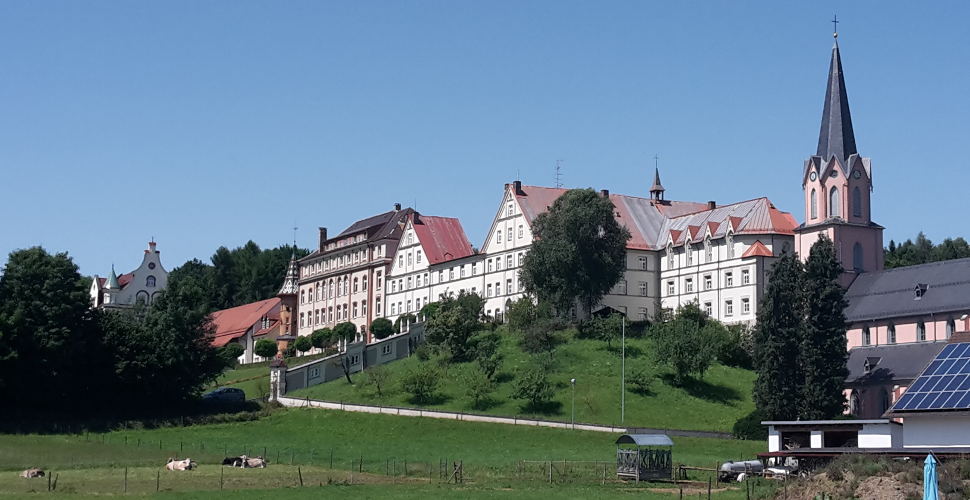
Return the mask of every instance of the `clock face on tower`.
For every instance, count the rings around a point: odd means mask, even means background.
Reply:
[[[856,179],[862,178],[861,177],[861,171],[857,170],[856,169],[853,173],[853,177]]]
[[[813,171],[813,172],[810,173],[810,179],[811,181],[815,181],[817,178],[817,173]]]

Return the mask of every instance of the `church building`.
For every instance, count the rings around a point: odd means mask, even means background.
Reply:
[[[160,261],[160,253],[156,248],[156,241],[151,241],[148,248],[144,252],[143,260],[139,267],[128,273],[117,275],[113,266],[110,275],[106,278],[94,276],[89,291],[92,307],[97,308],[118,308],[131,307],[138,303],[150,305],[157,299],[167,286],[168,273],[163,267]]]

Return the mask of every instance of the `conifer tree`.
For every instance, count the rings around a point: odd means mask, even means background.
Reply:
[[[783,256],[775,263],[758,311],[758,322],[754,334],[755,347],[754,361],[757,372],[754,394],[756,405],[766,420],[792,420],[797,417],[800,406],[798,402],[802,393],[803,374],[799,364],[799,345],[804,325],[803,292],[803,266],[795,255],[789,254]]]
[[[812,247],[805,265],[805,278],[804,282],[806,319],[800,344],[801,366],[804,373],[804,381],[799,416],[803,419],[829,419],[843,413],[845,405],[843,389],[847,371],[846,321],[844,313],[846,306],[845,291],[837,282],[843,270],[836,257],[834,243],[823,235]]]

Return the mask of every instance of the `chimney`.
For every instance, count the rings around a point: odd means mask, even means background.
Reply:
[[[600,192],[603,197],[608,198],[610,193],[609,194],[609,190],[605,189],[604,189],[600,191]]]
[[[325,242],[327,239],[327,227],[319,227],[319,249],[321,252],[324,250]]]
[[[707,208],[708,210],[712,210],[716,208],[716,202],[712,200],[707,202]]]
[[[524,194],[521,188],[522,185],[520,180],[516,180],[513,184],[515,194],[520,195]]]
[[[401,209],[401,204],[399,203],[395,203],[394,206],[394,210],[396,211],[400,211]]]

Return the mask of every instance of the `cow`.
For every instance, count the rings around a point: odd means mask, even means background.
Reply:
[[[188,458],[181,460],[175,460],[174,458],[170,458],[166,464],[165,468],[171,471],[180,471],[191,470],[197,467],[197,464]]]
[[[20,478],[31,478],[44,477],[45,473],[42,469],[36,468],[32,468],[24,470],[20,474]]]
[[[223,460],[223,465],[230,465],[234,467],[245,468],[265,468],[268,463],[269,462],[260,456],[254,457],[249,457],[245,455],[242,455],[238,457],[228,457]]]
[[[265,468],[268,463],[263,457],[259,456],[253,458],[247,458],[245,462],[245,468]]]
[[[236,457],[227,457],[223,459],[222,465],[226,466],[227,465],[233,467],[239,467],[241,468],[244,467],[245,456],[238,456]]]

